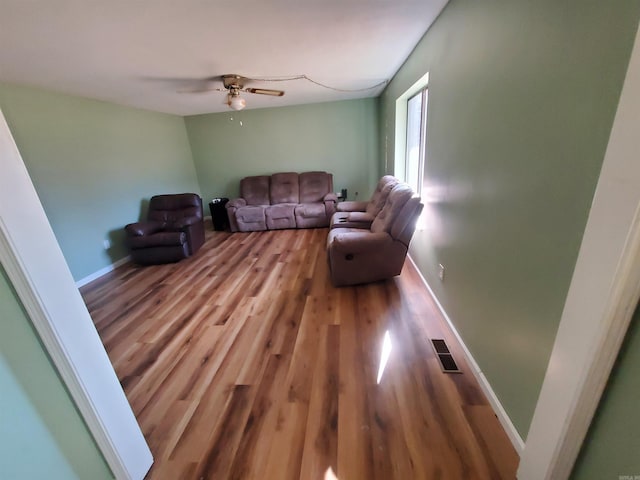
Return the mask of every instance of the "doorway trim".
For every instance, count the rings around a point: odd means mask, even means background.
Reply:
[[[116,479],[131,480],[142,480],[153,462],[151,453],[115,373],[84,302],[76,286],[3,114],[0,109],[0,259],[1,263],[55,367],[59,373],[96,443]]]
[[[592,205],[554,345],[517,474],[520,480],[565,479],[570,475],[594,415],[640,296],[640,169],[637,154],[640,149],[640,138],[637,134],[637,126],[640,122],[640,34],[636,30],[636,37]]]

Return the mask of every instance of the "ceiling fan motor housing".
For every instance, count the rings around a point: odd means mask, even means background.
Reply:
[[[224,87],[231,90],[231,89],[240,90],[244,88],[244,85],[247,79],[239,75],[222,75],[222,79]]]
[[[256,88],[244,88],[246,82],[252,80],[248,78],[233,74],[227,74],[220,77],[224,86],[229,91],[228,96],[227,103],[229,107],[235,110],[240,110],[246,107],[246,102],[240,95],[241,92],[246,92],[256,94],[276,96],[280,96],[284,95],[284,91],[280,90],[276,90]]]

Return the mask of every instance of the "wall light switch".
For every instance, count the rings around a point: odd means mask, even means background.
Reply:
[[[103,241],[103,245],[105,250],[109,250],[111,247],[111,241],[108,239],[104,239]]]
[[[441,281],[444,281],[445,273],[445,267],[441,264],[439,264],[438,269],[438,276]]]

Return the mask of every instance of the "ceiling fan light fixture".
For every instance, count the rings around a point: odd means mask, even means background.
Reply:
[[[237,111],[239,111],[245,108],[246,106],[246,100],[243,98],[238,94],[234,95],[233,94],[229,100],[229,107]]]

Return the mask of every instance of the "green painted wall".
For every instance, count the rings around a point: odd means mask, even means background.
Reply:
[[[521,436],[526,437],[551,351],[612,124],[640,12],[640,1],[622,0],[613,4],[592,0],[540,0],[493,0],[481,2],[451,0],[385,91],[381,98],[380,144],[390,165],[393,169],[395,100],[426,72],[430,74],[426,173],[430,182],[424,194],[426,229],[415,234],[410,252],[495,391]],[[446,268],[445,282],[439,282],[436,268],[441,262]]]
[[[377,99],[356,100],[203,115],[186,117],[185,120],[201,191],[205,199],[222,196],[235,197],[239,194],[239,182],[242,177],[286,171],[301,172],[315,170],[328,171],[334,175],[334,189],[348,188],[350,200],[358,192],[358,199],[368,198],[379,175],[378,162],[378,110]]]
[[[596,480],[609,479],[616,480],[627,475],[631,479],[640,475],[640,423],[637,405],[640,394],[640,308],[637,308],[605,391],[571,477],[574,480]]]
[[[184,122],[181,117],[139,110],[98,101],[58,94],[30,88],[0,84],[0,104],[74,278],[79,280],[128,255],[123,243],[123,225],[138,220],[149,196],[159,193],[199,192]],[[103,243],[106,238],[112,241],[112,248],[106,252]]]
[[[204,198],[237,195],[239,182],[242,176],[282,171],[326,170],[334,174],[335,189],[348,188],[351,200],[358,191],[358,199],[367,198],[378,177],[378,100],[369,99],[196,116],[184,118],[146,111],[14,85],[0,84],[0,104],[74,278],[80,280],[126,256],[122,226],[138,219],[145,210],[147,198],[157,193],[202,192]],[[111,240],[112,248],[106,252],[103,245],[105,239]]]
[[[111,473],[41,344],[2,266],[0,268],[0,479],[47,479],[56,480],[87,479],[97,480],[114,478]]]

